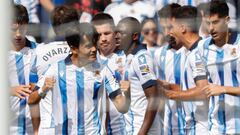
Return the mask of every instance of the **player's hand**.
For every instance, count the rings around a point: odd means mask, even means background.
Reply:
[[[56,81],[54,77],[46,77],[45,79],[44,86],[42,88],[43,92],[44,91],[53,89],[54,86]]]
[[[221,94],[225,94],[226,93],[226,89],[225,91],[224,87],[218,85],[212,84],[208,84],[210,85],[205,86],[203,89],[208,98],[212,96],[217,96]]]
[[[30,89],[31,86],[29,85],[19,85],[21,86],[16,86],[11,88],[11,91],[12,95],[13,95],[20,98],[20,99],[24,99],[24,98],[29,96],[30,95],[32,91]]]
[[[130,82],[128,81],[122,81],[124,80],[120,81],[120,89],[124,92],[129,91],[130,87]]]

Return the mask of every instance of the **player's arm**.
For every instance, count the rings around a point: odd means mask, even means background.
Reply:
[[[55,82],[56,82],[54,77],[43,77],[38,84],[40,84],[41,85],[36,86],[35,86],[34,90],[30,95],[28,100],[28,104],[31,105],[38,104],[42,98],[44,98],[49,90],[53,90],[52,89],[54,86]],[[42,81],[43,82],[45,83],[41,86]]]
[[[190,77],[189,75],[188,78],[193,79],[196,86],[185,91],[173,91],[165,90],[165,94],[168,98],[176,100],[189,101],[199,100],[203,100],[207,99],[207,95],[205,93],[203,89],[208,83],[206,71],[205,66],[203,60],[202,60],[199,52],[197,51],[193,53],[189,57],[189,59],[186,64],[188,65],[188,69],[186,70],[192,71],[189,73],[192,73]]]
[[[148,101],[148,102],[144,118],[143,123],[140,129],[138,135],[143,134],[143,135],[147,134],[152,125],[153,122],[155,118],[156,112],[157,114],[158,107],[159,97],[157,96],[158,94],[157,89],[155,85],[153,85],[148,88],[144,89],[144,92],[146,97]]]
[[[164,92],[165,96],[169,98],[169,99],[185,101],[189,101],[202,100],[207,99],[207,97],[204,91],[203,92],[203,88],[207,85],[208,85],[208,82],[205,78],[204,80],[199,80],[196,82],[194,83],[196,83],[196,87],[189,89],[185,91],[179,90],[177,90],[178,88],[168,90],[165,89]],[[173,87],[172,85],[171,87]]]
[[[130,104],[130,83],[127,81],[121,81],[120,84],[120,88],[114,91],[109,94],[109,98],[111,99],[117,110],[121,113],[126,113],[128,111]]]
[[[156,77],[154,73],[153,66],[153,62],[151,58],[148,54],[143,54],[137,57],[139,58],[132,61],[135,63],[133,63],[135,72],[136,73],[144,91],[144,93],[148,101],[147,106],[145,113],[144,119],[141,127],[138,133],[138,135],[143,135],[147,134],[152,125],[156,115],[158,109],[159,101],[159,94],[157,90],[157,84]]]
[[[126,113],[128,111],[130,104],[130,83],[127,81],[122,81],[118,82],[116,77],[112,73],[111,69],[109,66],[105,68],[102,73],[104,73],[104,81],[105,85],[104,85],[109,97],[112,101],[116,108],[120,113]]]
[[[34,133],[34,135],[38,135],[39,128],[40,124],[40,111],[39,104],[34,104],[36,105],[31,105],[29,106],[30,110],[31,119],[33,127]]]
[[[204,89],[204,90],[208,97],[213,96],[217,96],[221,94],[227,94],[235,96],[239,96],[240,94],[240,87],[223,86],[213,84],[209,84],[211,85],[207,85]]]

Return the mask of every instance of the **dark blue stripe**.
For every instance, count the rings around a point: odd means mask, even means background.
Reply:
[[[184,120],[183,116],[182,107],[180,102],[176,102],[176,105],[177,109],[176,107],[178,118],[178,131],[180,135],[184,135],[185,134],[184,131]]]
[[[168,114],[168,119],[169,117],[168,122],[168,135],[172,135],[173,134],[172,129],[172,110],[171,112],[170,104],[168,104],[169,110],[170,112]],[[169,103],[169,102],[168,101],[168,103]]]
[[[78,121],[77,127],[78,135],[80,135],[85,134],[84,119],[84,73],[79,71],[76,71],[76,76],[77,92],[77,96],[78,106],[77,111],[78,109],[77,114],[78,118],[77,119],[77,123]]]
[[[94,108],[97,110],[94,110],[93,119],[94,123],[98,128],[98,134],[100,134],[101,126],[99,117],[98,113],[97,109],[98,111],[98,95],[97,97],[98,93],[98,92],[101,86],[101,83],[99,82],[94,82],[94,94],[93,98],[94,104]]]
[[[62,132],[63,135],[67,135],[68,133],[68,115],[67,100],[67,93],[66,78],[66,66],[64,61],[60,61],[58,64],[58,70],[59,68],[58,77],[59,85],[61,96],[62,107],[63,117]],[[61,77],[60,72],[63,72],[64,73]]]
[[[110,113],[110,112],[109,110],[108,123],[108,135],[112,135],[111,120]]]
[[[115,70],[115,76],[117,81],[120,82],[122,79],[120,72],[117,70]]]
[[[180,73],[181,66],[180,61],[181,63],[181,54],[176,54],[175,52],[174,57],[174,74],[175,84],[181,85],[180,84],[180,83],[181,77],[180,79],[181,71]]]
[[[193,129],[191,129],[191,135],[195,135],[196,133],[196,122],[194,114],[194,112],[191,112],[191,114],[193,125]]]
[[[188,76],[186,69],[184,72],[184,79],[186,87],[186,89],[189,89],[188,80],[187,76]]]
[[[220,133],[221,133],[225,134],[226,132],[226,126],[225,111],[225,103],[224,94],[220,94],[222,95],[219,95],[219,104],[218,117],[219,121]],[[217,64],[218,73],[221,85],[222,86],[224,86],[224,69],[222,61],[224,57],[224,52],[222,49],[221,51],[217,51],[217,54],[216,63],[220,63],[221,64]]]
[[[22,135],[26,133],[26,118],[25,114],[26,110],[26,99],[20,99],[20,108],[19,112],[20,111],[18,119],[18,134],[22,134]],[[24,70],[24,66],[23,55],[21,54],[17,54],[16,56],[15,54],[16,66],[18,79],[19,85],[26,85],[25,78]]]
[[[192,5],[192,0],[188,0],[188,5]]]

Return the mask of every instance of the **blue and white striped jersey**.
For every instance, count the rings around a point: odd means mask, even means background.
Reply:
[[[39,18],[37,14],[38,7],[39,1],[37,0],[14,0],[15,5],[16,4],[20,4],[23,5],[27,9],[29,17],[29,22],[32,23],[37,23],[41,22],[39,20]]]
[[[52,107],[53,115],[52,122],[55,126],[55,134],[101,134],[101,120],[98,106],[99,95],[100,87],[107,91],[109,98],[112,99],[117,95],[121,93],[120,88],[118,83],[115,79],[113,74],[106,68],[102,68],[99,63],[95,62],[80,68],[79,68],[71,63],[70,57],[65,58],[67,59],[61,61],[56,64],[51,65],[47,72],[39,83],[39,86],[43,85],[44,77],[54,76],[56,80],[56,83],[52,91]]]
[[[185,90],[190,89],[196,87],[196,82],[200,80],[207,80],[207,74],[204,65],[204,63],[197,48],[200,38],[199,40],[195,42],[191,48],[189,50],[184,47],[185,61],[186,62],[182,65],[184,66],[182,82],[182,89]],[[207,120],[208,101],[184,101],[183,104],[185,113],[186,129],[187,133],[185,134],[200,134],[204,133],[206,134],[208,133]]]
[[[109,69],[115,76],[117,81],[119,81],[123,80],[123,72],[126,60],[126,56],[124,52],[124,51],[119,50],[111,55],[111,56],[106,58],[106,57],[101,56],[100,57],[99,52],[97,56],[99,62],[103,64],[103,66],[110,65],[111,65],[111,69]],[[125,130],[126,124],[125,125],[124,115],[121,113],[119,113],[114,105],[110,99],[109,102],[109,110],[108,115],[109,113],[108,120],[108,127],[107,127],[109,135],[125,135],[126,133],[126,128]]]
[[[125,75],[124,80],[126,80],[130,81],[131,101],[130,107],[128,112],[125,116],[126,122],[126,126],[127,134],[132,135],[136,135],[141,127],[143,123],[144,118],[148,102],[144,92],[145,89],[154,85],[156,85],[156,77],[153,70],[153,63],[152,59],[150,55],[147,51],[145,46],[141,44],[132,52],[132,54],[127,55],[127,61],[125,69]],[[149,134],[160,134],[160,122],[157,114],[155,118],[155,119],[148,133]]]
[[[223,86],[227,86],[238,87],[240,86],[239,82],[240,80],[240,54],[239,56],[240,48],[240,34],[236,33],[237,32],[232,32],[228,42],[222,47],[217,47],[214,43],[213,39],[211,37],[207,39],[200,42],[199,50],[203,58],[207,68],[207,72],[209,77],[209,82],[215,84]],[[209,106],[209,113],[208,117],[209,123],[209,130],[214,134],[240,134],[240,109],[239,111],[240,106],[239,101],[240,103],[240,96],[234,96],[226,94],[220,94],[222,95],[210,97]]]
[[[33,69],[35,64],[35,53],[34,49],[36,46],[36,44],[27,40],[27,46],[22,49],[18,52],[12,50],[8,52],[8,72],[9,78],[8,78],[10,86],[11,87],[13,87],[21,85],[28,85],[31,83],[35,83],[38,79],[36,75],[35,69]],[[24,98],[26,99],[21,99],[15,96],[10,96],[10,110],[12,114],[11,116],[10,125],[10,134],[17,134],[22,135],[29,134],[33,134],[33,130],[31,118],[28,104],[27,103],[28,97]]]
[[[182,73],[183,69],[181,65],[183,65],[185,61],[185,56],[183,53],[184,48],[183,47],[178,50],[172,49],[169,45],[165,45],[155,51],[154,60],[155,70],[158,79],[163,80],[167,82],[176,84],[180,85],[183,74]],[[165,102],[164,117],[165,115],[164,120],[163,125],[164,123],[164,129],[163,133],[165,134],[184,135],[185,133],[184,129],[185,127],[184,111],[182,106],[182,102],[169,99],[166,99]]]

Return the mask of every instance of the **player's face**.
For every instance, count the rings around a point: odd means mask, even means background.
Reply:
[[[121,39],[120,42],[121,40],[120,44],[119,49],[124,50],[126,52],[127,52],[131,45],[132,41],[132,35],[130,31],[129,33],[128,27],[123,24],[119,25],[118,24],[117,28],[120,34]]]
[[[13,45],[18,46],[24,46],[25,44],[26,39],[25,38],[27,30],[27,26],[25,25],[18,24],[14,23],[14,25],[13,23],[11,27],[12,33],[12,41]]]
[[[116,31],[116,46],[120,46],[121,40],[121,33],[118,31]]]
[[[228,16],[226,17],[221,18],[217,15],[213,15],[208,17],[207,18],[206,23],[209,29],[209,31],[213,39],[213,40],[218,41],[223,39],[224,37],[224,32],[225,34],[228,28],[228,24],[229,18]]]
[[[171,36],[170,32],[172,28],[172,27],[171,23],[170,18],[161,18],[160,21],[160,25],[162,29],[164,38],[164,40],[170,44],[170,45],[175,46],[176,44],[175,38],[172,36]]]
[[[176,44],[181,44],[181,38],[182,40],[181,33],[181,28],[179,27],[181,27],[179,23],[177,22],[175,18],[172,18],[171,21],[170,20],[172,26],[170,31],[170,35],[173,37],[174,37]]]
[[[142,29],[142,34],[144,38],[144,40],[148,41],[146,42],[156,43],[157,38],[158,34],[157,32],[157,28],[156,24],[151,21],[149,21],[145,23]]]
[[[90,62],[92,62],[96,60],[96,54],[97,48],[96,50],[96,45],[94,44],[85,36],[84,39],[84,43],[79,46],[79,56],[78,54],[80,61],[83,60]]]
[[[109,24],[105,24],[101,25],[97,25],[95,26],[97,31],[99,35],[99,38],[97,43],[99,51],[105,55],[110,55],[115,50],[116,46],[116,34],[113,29],[111,25]]]

